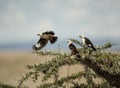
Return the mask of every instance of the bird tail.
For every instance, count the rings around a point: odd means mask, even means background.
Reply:
[[[51,44],[55,43],[57,41],[58,37],[56,36],[52,36],[54,37],[50,37],[50,39],[49,39]]]
[[[32,49],[35,50],[40,50],[34,45],[32,45]]]
[[[96,51],[96,48],[94,46],[90,47],[95,51]]]

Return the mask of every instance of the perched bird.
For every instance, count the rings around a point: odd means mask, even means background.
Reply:
[[[78,36],[82,39],[83,44],[85,44],[89,47],[93,49],[95,52],[96,50],[96,49],[91,41],[86,37],[85,38],[82,34],[82,36]]]
[[[35,50],[40,50],[46,46],[49,40],[51,44],[53,44],[57,41],[58,37],[57,36],[53,36],[56,34],[52,31],[48,31],[41,33],[37,34],[40,38],[36,44],[32,46],[34,47],[31,47]]]
[[[67,41],[68,45],[68,46],[71,51],[71,55],[74,55],[78,53],[78,51],[76,47],[71,40],[69,40]]]
[[[80,56],[78,51],[76,47],[71,40],[68,40],[67,42],[68,46],[71,51],[71,55],[75,55],[75,59],[78,60],[79,60]]]

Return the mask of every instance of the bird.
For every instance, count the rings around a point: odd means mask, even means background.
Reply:
[[[80,56],[78,51],[76,47],[73,43],[72,40],[69,39],[67,42],[67,44],[69,48],[71,51],[71,55],[75,55],[75,59],[78,60],[80,59]]]
[[[68,45],[68,46],[71,51],[71,55],[74,55],[78,53],[78,51],[76,47],[71,40],[69,40],[67,41]]]
[[[45,47],[48,43],[49,40],[51,44],[53,44],[57,41],[58,37],[57,36],[53,36],[56,34],[52,31],[45,31],[45,32],[37,34],[37,36],[41,37],[40,38],[36,44],[34,44],[32,48],[34,49],[32,50],[40,50]]]
[[[89,40],[86,36],[85,38],[83,34],[82,36],[78,36],[82,39],[83,44],[85,44],[89,47],[93,49],[95,52],[96,50],[96,49],[93,44],[90,40],[90,38]]]

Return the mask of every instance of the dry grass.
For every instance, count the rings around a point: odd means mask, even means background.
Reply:
[[[33,65],[32,64],[44,63],[43,62],[47,60],[51,60],[52,58],[52,56],[35,56],[35,54],[28,52],[0,52],[0,82],[6,83],[9,84],[15,85],[19,82],[17,81],[20,77],[21,78],[22,75],[26,73],[27,70],[25,69],[25,65],[29,64]],[[69,66],[71,67],[65,66],[61,67],[59,71],[60,78],[61,77],[63,77],[67,75],[68,73],[68,69],[69,71],[69,75],[80,71],[84,71],[82,70],[84,69],[82,65],[75,65],[73,66]],[[33,85],[32,82],[25,83],[28,85],[30,84],[30,86]]]
[[[17,52],[1,52],[0,55],[0,82],[11,84],[15,84],[17,83],[16,79],[21,76],[26,72],[25,67],[26,64],[30,64],[39,63],[41,60],[41,58],[45,59],[43,58],[45,57],[36,57],[35,55],[31,53]]]

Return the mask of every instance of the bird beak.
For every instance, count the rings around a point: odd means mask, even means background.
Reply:
[[[70,40],[68,40],[67,43],[71,44],[73,42]]]
[[[42,34],[40,33],[38,34],[36,35],[38,36],[42,36]]]

